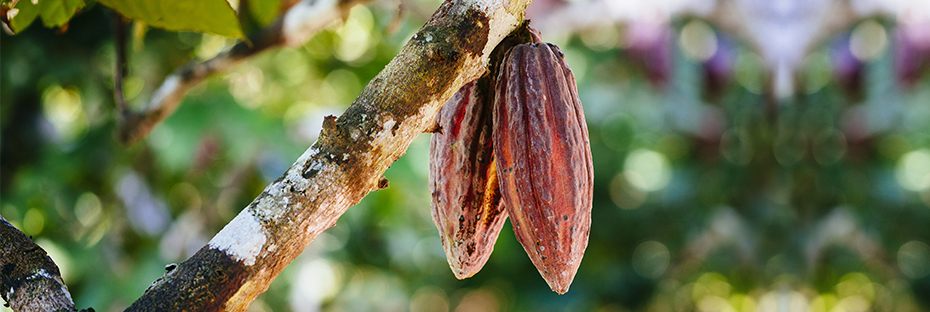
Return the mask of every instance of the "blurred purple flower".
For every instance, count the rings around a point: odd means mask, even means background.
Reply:
[[[534,0],[526,10],[526,17],[531,20],[542,18],[556,10],[562,8],[567,4],[565,0]]]
[[[702,66],[704,74],[704,83],[705,93],[713,98],[722,93],[731,80],[734,70],[736,54],[736,46],[732,39],[723,33],[716,32],[717,42],[717,48],[712,56],[703,62]]]
[[[830,57],[833,70],[833,74],[839,86],[848,93],[856,94],[863,88],[864,63],[852,53],[850,42],[850,33],[845,33],[831,43],[830,50]]]
[[[635,64],[643,69],[648,80],[655,86],[663,87],[670,78],[673,65],[673,41],[672,31],[669,25],[663,23],[647,22],[634,22],[629,24],[626,33],[626,39],[628,43],[628,54],[630,58]]]
[[[925,72],[930,61],[930,22],[918,23],[902,24],[895,30],[894,39],[894,66],[896,78],[901,85],[905,87],[911,87],[920,79],[921,75]]]

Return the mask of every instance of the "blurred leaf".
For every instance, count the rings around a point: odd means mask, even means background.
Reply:
[[[26,29],[39,14],[39,8],[30,1],[20,1],[16,3],[16,7],[7,12],[7,15],[13,15],[13,16],[8,23],[4,17],[4,23],[6,23],[15,34]],[[4,10],[8,4],[4,4]]]
[[[28,27],[38,15],[39,11],[39,6],[28,0],[18,1],[14,9],[16,13],[10,20],[9,25],[11,29],[17,34]]]
[[[252,39],[263,29],[273,23],[279,15],[282,5],[282,0],[240,0],[237,15],[240,28],[245,37]]]
[[[78,10],[84,6],[84,0],[43,0],[39,2],[39,15],[41,16],[44,26],[51,28],[52,27],[58,27],[66,24]],[[29,1],[19,1],[22,2],[31,2]]]
[[[268,26],[277,18],[280,12],[281,4],[281,0],[249,0],[242,3],[248,3],[248,8],[254,20],[257,21],[260,26]]]
[[[246,0],[240,0],[237,15],[240,28],[246,38],[253,38],[262,27],[256,17],[256,15],[253,9],[253,5],[254,1]]]
[[[14,32],[19,33],[25,29],[40,15],[45,27],[58,27],[66,24],[78,10],[82,8],[85,4],[83,0],[47,0],[39,1],[35,3],[31,0],[23,0],[16,3],[15,14],[10,21],[10,27]]]
[[[175,0],[101,0],[100,3],[113,9],[127,17],[140,20],[152,26],[178,31],[192,31],[213,33],[229,37],[240,38],[242,34],[233,9],[225,0],[201,0],[197,1]]]

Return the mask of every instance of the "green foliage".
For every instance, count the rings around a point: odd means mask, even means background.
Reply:
[[[55,27],[63,25],[68,22],[77,11],[84,6],[84,0],[67,0],[49,1],[40,1],[39,6],[40,16],[45,27]]]
[[[235,38],[241,38],[255,33],[260,29],[269,25],[277,19],[282,11],[282,0],[241,0],[239,13],[233,9],[229,2],[222,0],[187,1],[181,0],[99,0],[101,4],[111,8],[126,17],[151,26],[177,31],[189,31],[209,33]],[[8,26],[15,33],[19,33],[26,29],[37,18],[41,18],[45,27],[59,27],[67,24],[75,14],[86,5],[85,0],[26,0],[16,1],[4,0],[2,6],[14,5]]]
[[[241,0],[239,3],[239,9],[238,13],[239,25],[246,37],[251,38],[259,33],[259,31],[273,23],[279,16],[281,12],[281,0]]]
[[[212,33],[237,38],[243,35],[236,18],[236,13],[226,0],[198,0],[194,1],[186,0],[99,0],[100,3],[109,7],[128,17],[156,27],[179,31],[192,31]]]
[[[43,23],[45,27],[58,27],[66,24],[85,4],[83,0],[21,0],[16,3],[17,14],[10,20],[10,27],[14,32],[19,33],[28,27],[37,17],[41,17]]]
[[[268,26],[278,17],[281,10],[282,0],[242,0],[239,5],[247,4],[249,11],[259,26]],[[239,9],[244,11],[244,8]]]
[[[39,15],[39,5],[34,4],[30,1],[18,1],[15,8],[17,11],[10,20],[10,29],[17,33],[27,28]]]
[[[244,11],[243,22],[237,21],[237,13],[226,0],[200,0],[196,1],[172,0],[100,0],[101,4],[111,8],[124,16],[152,26],[177,31],[191,31],[218,34],[223,36],[237,38],[243,37],[244,28],[247,33],[268,25],[277,17],[280,7],[280,0],[265,0],[243,1],[247,6]],[[77,12],[85,6],[85,0],[20,0],[10,9],[13,13],[8,26],[15,33],[19,33],[26,29],[37,18],[41,18],[44,26],[51,28],[66,25]],[[11,1],[6,1],[1,5],[8,6],[15,3]]]

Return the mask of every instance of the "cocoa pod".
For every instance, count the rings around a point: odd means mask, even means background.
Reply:
[[[490,255],[507,215],[500,203],[500,199],[493,155],[491,131],[492,127],[492,102],[480,90],[490,88],[486,77],[479,81],[468,83],[449,100],[441,109],[437,117],[439,132],[432,136],[430,148],[430,171],[429,182],[432,195],[432,216],[441,236],[441,240],[450,268],[458,279],[470,278],[483,267]]]
[[[562,294],[567,291],[578,269],[588,242],[593,191],[593,169],[588,132],[574,77],[564,61],[562,52],[555,45],[540,43],[517,45],[508,52],[497,78],[495,92],[493,131],[495,156],[503,204],[511,219],[516,236],[540,273],[553,291]]]

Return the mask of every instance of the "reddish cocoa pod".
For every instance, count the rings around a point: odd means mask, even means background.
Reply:
[[[518,239],[534,264],[553,291],[562,294],[567,291],[577,271],[588,242],[593,191],[593,169],[588,132],[573,75],[565,63],[561,51],[552,44],[533,43],[515,46],[505,58],[495,86],[494,147],[502,198]]]
[[[492,104],[479,89],[487,89],[487,83],[483,80],[467,84],[444,105],[437,118],[439,132],[433,135],[430,148],[430,189],[432,193],[432,215],[439,232],[449,265],[456,277],[460,279],[471,277],[481,269],[488,259],[507,215],[500,203],[500,197],[493,155],[491,131],[492,127]]]

